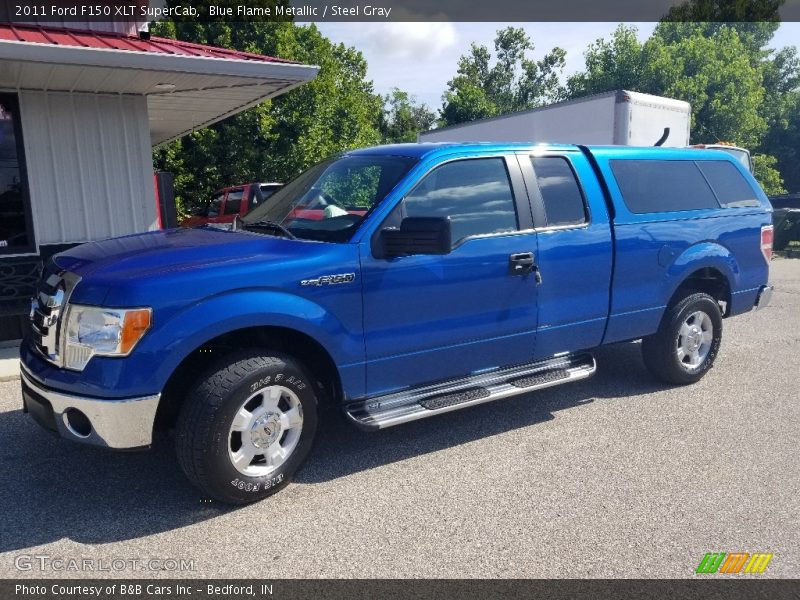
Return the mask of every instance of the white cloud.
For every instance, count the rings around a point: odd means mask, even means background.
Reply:
[[[618,23],[493,23],[429,22],[400,22],[378,23],[334,22],[316,23],[322,33],[334,41],[355,47],[363,53],[369,65],[368,77],[374,82],[376,92],[384,94],[396,86],[412,94],[435,109],[440,107],[442,93],[455,73],[459,56],[467,53],[471,42],[486,45],[493,52],[493,41],[497,30],[509,25],[523,27],[537,46],[532,57],[539,58],[555,46],[560,46],[567,51],[565,77],[584,68],[583,51],[599,37],[610,37]],[[771,47],[796,45],[800,35],[800,23],[783,23],[772,42]],[[643,41],[652,33],[656,23],[633,23],[638,29],[639,38]]]
[[[363,40],[385,58],[403,60],[437,59],[446,50],[456,45],[458,38],[453,22],[394,22],[379,24],[368,29]]]

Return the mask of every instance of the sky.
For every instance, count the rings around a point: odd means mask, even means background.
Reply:
[[[583,54],[589,44],[601,37],[609,37],[617,27],[616,23],[478,23],[447,22],[336,23],[316,23],[322,33],[334,41],[355,47],[363,53],[368,63],[368,78],[373,80],[376,92],[386,95],[392,87],[399,87],[434,109],[441,108],[441,96],[456,70],[458,58],[467,52],[472,41],[493,49],[493,42],[496,31],[510,25],[524,28],[535,44],[535,49],[531,57],[539,59],[556,45],[566,50],[565,77],[583,69],[584,63]],[[800,22],[782,23],[771,44],[774,49],[798,44],[800,40]],[[640,39],[644,41],[652,32],[657,23],[630,23],[637,27]]]

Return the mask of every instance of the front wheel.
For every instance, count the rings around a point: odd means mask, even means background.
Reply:
[[[287,485],[310,452],[317,426],[317,397],[311,380],[302,366],[290,357],[262,351],[245,351],[225,358],[211,369],[190,394],[183,405],[176,427],[176,443],[179,462],[188,478],[211,497],[228,504],[245,504],[259,500],[275,493]]]
[[[653,335],[643,339],[642,346],[643,359],[649,371],[657,378],[668,383],[684,385],[698,382],[712,366],[720,347],[722,332],[722,318],[718,304],[712,297],[704,293],[695,293],[687,296],[675,304],[668,307],[657,332]]]

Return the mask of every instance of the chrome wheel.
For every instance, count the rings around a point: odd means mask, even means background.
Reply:
[[[712,346],[713,340],[713,324],[709,315],[701,311],[697,311],[690,314],[680,327],[676,341],[676,353],[679,362],[684,369],[691,371],[701,366],[706,359]]]
[[[243,403],[234,417],[229,434],[228,447],[230,462],[241,474],[252,477],[260,477],[268,475],[277,469],[287,461],[299,442],[302,430],[303,418],[302,406],[298,397],[291,389],[277,385],[273,385],[261,389],[253,394]]]

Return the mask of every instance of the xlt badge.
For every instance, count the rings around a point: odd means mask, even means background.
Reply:
[[[355,279],[355,273],[344,273],[346,274],[323,275],[317,278],[304,280],[300,282],[301,286],[318,286],[335,284],[352,283]]]

